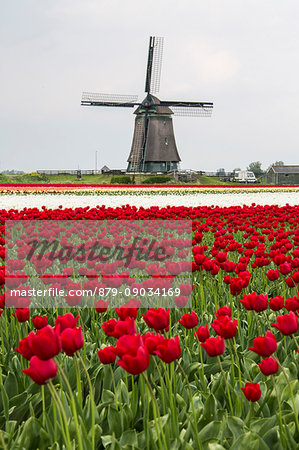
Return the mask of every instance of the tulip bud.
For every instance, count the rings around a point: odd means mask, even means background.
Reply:
[[[191,314],[186,314],[182,315],[181,319],[177,321],[180,323],[187,329],[191,329],[195,327],[198,323],[198,318],[197,314],[193,311],[192,310]]]
[[[43,360],[39,359],[37,356],[33,356],[30,360],[30,364],[28,369],[23,369],[22,372],[29,376],[36,384],[41,385],[45,385],[48,380],[56,377],[57,373],[57,367],[55,362],[53,359]]]
[[[53,329],[49,324],[36,333],[32,338],[32,351],[39,359],[43,360],[47,360],[57,355],[61,350],[61,341],[60,336],[59,329]]]
[[[68,328],[64,330],[61,334],[61,338],[62,348],[65,353],[69,356],[74,356],[74,353],[82,348],[84,344],[84,341],[82,333],[81,326],[78,328]]]
[[[163,308],[158,308],[156,309],[152,308],[148,310],[146,314],[142,314],[142,316],[148,327],[152,328],[156,331],[166,330],[166,332],[169,327],[170,319],[170,314],[169,310],[170,309],[166,310]]]
[[[116,358],[115,348],[112,346],[108,346],[104,348],[99,350],[98,349],[97,355],[98,353],[99,360],[100,360],[102,364],[107,364],[114,363]]]
[[[281,316],[277,316],[277,321],[276,323],[272,323],[272,326],[276,327],[283,335],[290,335],[296,333],[298,330],[298,316],[292,311],[288,314],[286,314]]]
[[[14,314],[13,312],[13,316],[17,318],[18,322],[22,323],[28,320],[29,320],[30,315],[30,311],[29,308],[17,308],[15,312]]]
[[[47,316],[35,316],[32,320],[34,327],[39,330],[46,326],[48,324],[48,320]]]
[[[158,355],[161,360],[168,364],[179,358],[181,355],[181,349],[180,345],[179,338],[177,335],[175,338],[165,339],[158,345],[156,351],[155,349],[154,354]]]
[[[146,370],[149,365],[149,354],[145,346],[139,346],[135,355],[128,354],[124,354],[117,362],[117,364],[129,373],[133,375],[137,375]]]
[[[249,347],[249,351],[250,350],[256,353],[261,356],[266,357],[270,356],[271,354],[275,352],[277,348],[277,344],[275,336],[269,331],[267,331],[265,337],[261,336],[254,338],[253,343],[253,347]]]
[[[241,388],[247,400],[254,402],[259,400],[261,396],[261,391],[260,387],[258,383],[246,383],[244,388]]]
[[[208,327],[208,325],[204,325],[206,326],[200,326],[196,332],[194,334],[198,339],[200,342],[204,342],[210,337],[210,333]]]
[[[267,376],[277,373],[279,366],[277,362],[273,357],[268,357],[270,358],[263,359],[258,365],[262,373]]]
[[[204,342],[200,344],[204,349],[209,356],[214,357],[212,356],[217,356],[223,354],[225,350],[225,342],[223,338],[219,336],[217,338],[215,337],[211,337],[209,338]]]
[[[79,315],[75,318],[72,313],[67,313],[62,316],[58,316],[56,320],[55,321],[55,329],[59,324],[60,328],[60,332],[64,331],[67,328],[72,328],[76,327],[78,320],[80,316]]]

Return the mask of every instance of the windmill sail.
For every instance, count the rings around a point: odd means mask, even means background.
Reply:
[[[213,107],[213,103],[201,102],[194,102],[164,101],[159,102],[161,105],[170,107],[173,112],[176,116],[201,117],[210,117],[212,113]]]
[[[150,37],[147,68],[145,88],[145,92],[150,93],[155,93],[159,92],[160,86],[161,71],[163,50],[164,37]]]
[[[81,105],[93,106],[97,106],[130,107],[134,107],[139,96],[135,95],[128,95],[110,94],[83,92],[81,101]]]
[[[212,108],[200,107],[181,107],[175,106],[171,108],[175,116],[196,117],[211,117],[212,112]]]

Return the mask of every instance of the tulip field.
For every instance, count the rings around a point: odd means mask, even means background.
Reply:
[[[133,205],[115,206],[46,207],[21,207],[0,209],[0,449],[72,449],[87,450],[100,449],[219,450],[223,449],[282,450],[299,448],[299,350],[298,327],[299,301],[299,205],[258,204],[257,196],[255,204],[226,206],[138,206]],[[134,221],[136,236],[153,234],[165,247],[170,262],[164,265],[150,252],[149,280],[137,280],[143,266],[137,263],[137,256],[127,267],[121,257],[106,270],[105,266],[83,256],[82,261],[87,264],[85,269],[78,269],[78,257],[73,266],[59,255],[43,264],[35,256],[28,262],[28,241],[19,224],[13,232],[6,226],[15,220],[36,236],[34,226],[40,222],[43,236],[56,238],[65,250],[68,244],[78,249],[75,232],[86,242],[102,239],[111,246],[122,241],[126,250],[130,241],[115,229],[110,239],[103,227],[87,233],[80,225],[85,221]],[[74,298],[67,294],[63,297],[64,304],[56,308],[32,306],[28,285],[34,269],[38,284],[47,289],[74,288],[77,293]],[[115,307],[105,293],[116,288],[128,293],[127,298]],[[97,289],[91,305],[84,306],[78,290],[91,286]],[[163,239],[157,231],[160,222],[166,223],[167,233]],[[166,285],[169,296],[167,307],[159,299]],[[144,290],[152,297],[146,305],[141,295]],[[12,301],[13,288],[25,291]],[[176,276],[183,277],[174,289],[171,283]],[[69,221],[77,224],[70,232],[64,224]],[[137,225],[143,221],[153,224],[148,229]],[[189,227],[191,235],[189,240],[182,234]],[[52,220],[54,225],[41,226]]]

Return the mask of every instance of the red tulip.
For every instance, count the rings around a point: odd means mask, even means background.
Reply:
[[[72,313],[67,313],[62,316],[58,316],[56,320],[55,321],[55,327],[56,329],[59,324],[60,328],[60,332],[64,331],[67,328],[72,328],[76,327],[78,320],[80,316],[79,315],[75,318]]]
[[[270,299],[269,302],[269,308],[273,310],[274,311],[278,311],[283,308],[284,302],[284,297],[279,295],[277,295],[277,296]]]
[[[284,306],[288,311],[297,311],[295,310],[299,309],[299,298],[295,296],[291,298],[287,298],[285,301]]]
[[[232,295],[238,295],[243,291],[241,290],[245,287],[242,279],[238,278],[231,278],[230,281],[230,291]]]
[[[284,280],[287,286],[291,288],[295,287],[297,283],[294,280],[291,276],[284,279]]]
[[[194,334],[198,339],[200,342],[204,342],[210,337],[210,333],[208,327],[208,325],[204,325],[206,326],[200,326],[196,332]]]
[[[179,285],[180,293],[181,295],[185,296],[189,296],[191,293],[193,289],[193,288],[190,283],[184,283],[186,284],[181,284]]]
[[[266,310],[268,306],[268,299],[267,295],[260,294],[259,296],[256,292],[251,293],[253,294],[245,295],[243,296],[243,300],[239,300],[247,310],[253,310],[257,312],[260,312]]]
[[[101,299],[95,302],[94,301],[95,310],[99,313],[103,313],[107,310],[109,305],[109,301],[106,301]]]
[[[5,272],[2,270],[0,270],[0,287],[2,287],[4,285],[5,281]]]
[[[230,275],[225,275],[223,278],[224,283],[228,285],[230,285],[230,284],[234,278]]]
[[[218,262],[222,262],[226,261],[227,257],[227,254],[224,252],[219,252],[216,256],[216,258]]]
[[[181,356],[181,349],[180,345],[179,338],[177,335],[175,338],[165,339],[159,344],[154,352],[154,354],[158,355],[160,359],[166,363],[170,363],[177,359]]]
[[[47,360],[55,356],[60,353],[62,347],[60,338],[59,327],[54,329],[48,324],[47,326],[37,331],[36,335],[32,336],[31,344],[33,353],[41,360]]]
[[[120,306],[120,308],[115,308],[115,311],[118,316],[121,320],[125,320],[128,317],[135,319],[137,318],[137,316],[138,310],[140,306],[140,302],[137,303],[134,299],[132,299],[125,304]]]
[[[210,271],[211,275],[217,275],[220,269],[220,267],[214,262],[212,267]]]
[[[102,364],[107,364],[114,363],[116,358],[115,348],[112,346],[108,346],[101,349],[97,352],[99,359],[100,360]]]
[[[231,317],[231,307],[229,306],[223,306],[218,309],[215,314],[217,318],[218,319],[223,316],[227,316]]]
[[[237,331],[237,320],[232,321],[231,317],[227,316],[223,316],[219,319],[215,319],[211,324],[211,327],[215,330],[217,334],[225,339],[229,339],[234,337],[236,335]]]
[[[132,335],[136,333],[136,324],[134,319],[129,317],[127,317],[124,321],[120,320],[116,321],[116,319],[111,319],[108,321],[103,323],[101,327],[103,329],[107,336],[111,336],[117,339],[124,335]]]
[[[34,331],[30,332],[28,336],[23,339],[19,341],[19,347],[14,349],[14,350],[22,355],[25,359],[30,360],[31,358],[34,354],[32,350],[32,337],[35,336]]]
[[[271,354],[275,352],[277,348],[277,344],[275,336],[269,331],[267,331],[265,337],[261,336],[254,338],[253,343],[253,347],[249,347],[249,351],[250,350],[256,353],[261,356],[266,357],[270,356]]]
[[[23,369],[22,372],[29,376],[36,384],[41,385],[45,385],[48,380],[56,377],[57,373],[57,367],[55,362],[53,359],[43,360],[39,359],[37,356],[33,356],[30,360],[30,364],[28,369]]]
[[[223,354],[225,350],[225,342],[223,338],[219,336],[217,338],[215,337],[211,337],[209,338],[204,342],[200,344],[204,349],[209,356],[214,357],[212,356],[217,356]]]
[[[259,400],[261,396],[261,391],[260,387],[258,383],[248,383],[250,382],[246,383],[244,388],[241,388],[247,400],[254,402]]]
[[[36,329],[41,329],[47,325],[48,324],[48,320],[47,316],[35,316],[32,320],[33,324]]]
[[[277,362],[273,357],[268,357],[270,358],[263,359],[258,365],[262,373],[267,376],[273,374],[275,374],[278,370],[279,366]]]
[[[74,307],[80,305],[82,300],[82,296],[80,295],[74,295],[66,294],[65,296],[65,300],[67,304],[71,307]]]
[[[163,330],[167,331],[169,327],[170,319],[170,314],[169,309],[165,310],[164,308],[158,308],[156,309],[152,308],[148,310],[146,314],[142,314],[142,316],[149,328],[153,328],[155,331],[159,331]]]
[[[131,354],[129,355],[135,356],[137,353],[138,348],[143,345],[143,341],[139,333],[136,335],[134,334],[130,335],[124,335],[120,337],[117,341],[116,346],[114,351],[117,356],[121,357],[126,354]]]
[[[62,348],[65,353],[69,356],[74,356],[74,353],[82,348],[84,344],[83,334],[82,333],[81,326],[78,328],[66,328],[61,334],[61,338]]]
[[[278,279],[279,277],[279,271],[276,269],[273,270],[267,270],[269,271],[265,273],[265,274],[269,280],[270,281],[274,281]]]
[[[117,362],[118,365],[124,369],[129,373],[133,375],[137,375],[146,370],[149,365],[149,354],[145,346],[139,346],[135,355],[127,354],[123,355]]]
[[[175,304],[178,308],[182,308],[186,306],[188,302],[189,298],[186,296],[181,295],[177,297],[175,297],[174,302],[175,300]]]
[[[28,320],[29,320],[30,315],[30,311],[29,308],[17,308],[15,312],[11,315],[15,316],[18,321],[18,322],[22,323]]]
[[[191,314],[186,314],[182,315],[181,319],[177,321],[180,323],[187,329],[191,329],[195,327],[198,323],[198,318],[197,314],[193,311],[192,310]]]
[[[296,282],[294,283],[299,283],[299,270],[296,271],[291,274],[291,278]]]
[[[292,311],[288,314],[286,314],[281,316],[277,316],[277,321],[276,323],[272,323],[272,326],[276,327],[283,335],[290,335],[297,332],[298,330],[298,316]]]
[[[281,274],[286,275],[292,271],[292,267],[291,266],[288,262],[285,262],[279,265],[279,270]]]
[[[226,272],[234,272],[236,266],[235,262],[226,260],[223,264],[223,270]]]
[[[161,344],[164,340],[165,339],[163,335],[158,333],[157,334],[149,332],[144,335],[141,336],[144,346],[146,347],[149,353],[150,354],[154,354],[155,349],[156,351],[157,346]]]

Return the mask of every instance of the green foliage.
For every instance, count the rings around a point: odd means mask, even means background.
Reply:
[[[5,174],[4,173],[0,173],[0,183],[8,183],[10,182],[10,178]]]
[[[82,175],[82,179],[78,180],[76,175],[64,173],[50,175],[46,174],[38,174],[36,171],[31,173],[21,174],[8,174],[0,173],[0,183],[29,183],[36,184],[34,183],[59,184],[104,184],[133,184],[133,177],[129,175],[117,175],[111,176],[111,174],[98,174]],[[222,181],[219,177],[213,177],[202,175],[197,175],[195,180],[191,181],[188,179],[182,181],[178,181],[168,175],[154,175],[150,176],[141,174],[135,174],[135,184],[182,184],[180,185],[189,184],[199,184],[208,185],[212,184],[221,185],[233,184],[231,183]],[[129,177],[131,181],[122,181],[119,177]]]
[[[247,170],[252,171],[255,175],[257,177],[263,174],[264,172],[262,168],[262,163],[260,161],[256,161],[251,163],[250,163],[248,167],[247,166]]]
[[[131,184],[132,182],[132,180],[130,176],[128,175],[113,175],[110,182],[112,184]]]
[[[30,172],[32,173],[28,173],[16,176],[14,180],[12,180],[13,182],[28,183],[45,183],[49,182],[49,180],[46,174],[40,174],[36,172]]]
[[[170,182],[173,178],[167,175],[153,175],[145,178],[142,182],[142,184],[165,184]]]

